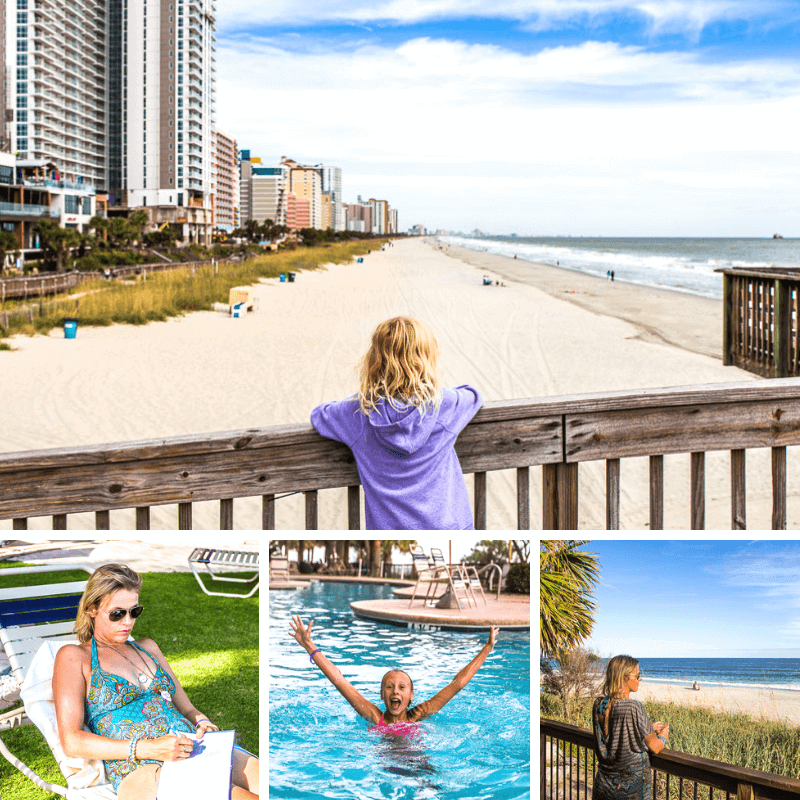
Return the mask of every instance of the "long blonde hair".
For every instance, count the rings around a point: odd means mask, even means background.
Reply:
[[[441,401],[441,387],[437,364],[438,354],[438,344],[432,331],[427,325],[411,317],[395,317],[379,324],[373,332],[370,347],[360,362],[358,401],[363,414],[369,415],[382,397],[396,409],[411,405],[418,409],[421,415],[430,407],[436,408]]]
[[[116,563],[112,563],[98,567],[88,580],[78,607],[75,624],[73,630],[77,635],[80,642],[86,642],[92,638],[94,629],[94,619],[88,614],[88,610],[99,607],[104,597],[121,589],[139,592],[142,584],[141,576],[126,565]]]
[[[610,715],[614,702],[622,697],[622,686],[624,681],[635,669],[639,665],[639,661],[628,655],[619,655],[610,659],[607,664],[605,677],[601,692],[602,696],[611,698],[605,717],[605,735],[608,736]]]

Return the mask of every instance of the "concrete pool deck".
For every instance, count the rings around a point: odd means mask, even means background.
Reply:
[[[394,626],[422,630],[438,630],[456,632],[482,631],[494,626],[507,630],[530,630],[530,596],[501,594],[499,601],[495,599],[497,592],[486,593],[487,603],[479,599],[477,606],[452,609],[442,609],[424,605],[422,599],[416,598],[411,609],[409,603],[416,581],[395,579],[313,574],[292,574],[292,582],[305,582],[318,581],[348,583],[370,583],[403,587],[392,592],[396,596],[401,595],[406,599],[356,601],[349,603],[356,617]]]
[[[439,608],[424,605],[415,599],[413,607],[406,600],[382,600],[354,601],[349,604],[357,617],[395,626],[414,629],[465,632],[485,630],[492,626],[507,630],[530,630],[530,597],[521,595],[502,595],[499,601],[487,598],[487,604],[479,601],[477,606],[459,608]]]

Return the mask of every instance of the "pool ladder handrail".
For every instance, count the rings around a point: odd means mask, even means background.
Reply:
[[[502,582],[502,568],[494,562],[492,562],[477,570],[476,573],[479,578],[482,573],[493,568],[497,570],[498,574],[498,583],[496,595],[496,600],[499,602]],[[492,578],[494,574],[493,572],[489,575],[488,586],[489,591],[492,591]]]

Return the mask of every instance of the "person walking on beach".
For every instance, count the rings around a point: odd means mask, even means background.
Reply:
[[[593,800],[653,800],[652,781],[648,752],[658,754],[665,746],[670,727],[662,722],[651,723],[642,704],[630,698],[630,693],[638,691],[641,675],[638,661],[627,655],[618,655],[609,660],[601,695],[594,701],[592,715],[595,744],[598,760],[598,770],[593,787]]]
[[[473,530],[473,521],[464,479],[454,447],[457,436],[482,406],[479,391],[468,385],[442,389],[438,366],[438,342],[428,326],[411,317],[396,317],[379,324],[372,334],[371,345],[360,362],[360,391],[344,400],[320,404],[311,413],[311,423],[322,436],[342,442],[353,451],[364,492],[367,530]]]

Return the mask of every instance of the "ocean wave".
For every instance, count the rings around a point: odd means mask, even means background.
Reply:
[[[726,681],[715,678],[699,676],[691,679],[663,678],[646,678],[647,683],[688,687],[696,680],[701,687],[761,689],[776,691],[783,691],[800,692],[800,683],[771,683],[732,681]]]

